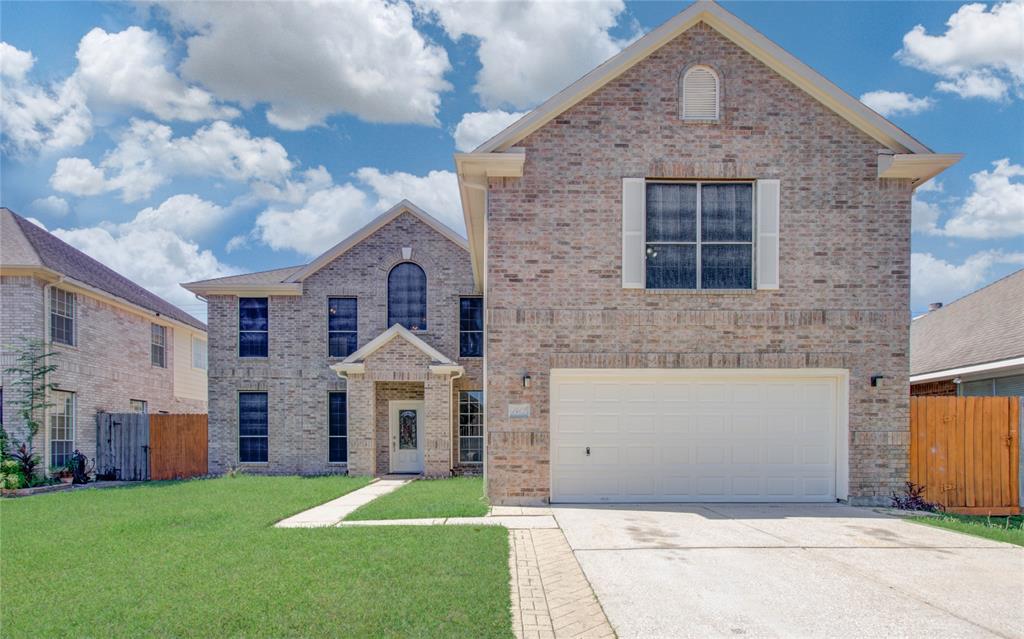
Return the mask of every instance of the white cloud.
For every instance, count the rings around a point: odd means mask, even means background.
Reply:
[[[202,318],[206,314],[192,294],[178,285],[183,282],[227,276],[239,272],[235,268],[220,262],[211,251],[201,249],[196,243],[183,239],[170,230],[134,228],[123,230],[93,227],[76,229],[59,229],[52,231],[55,235],[143,287]]]
[[[950,263],[929,253],[913,253],[911,257],[911,306],[915,309],[920,309],[932,302],[948,303],[981,286],[992,278],[994,267],[1001,265],[1024,265],[1024,253],[1020,252],[1011,253],[997,250],[981,251],[970,256],[961,264]]]
[[[495,135],[522,117],[526,113],[520,112],[508,112],[501,110],[491,110],[493,111],[465,113],[456,127],[454,133],[455,146],[458,151],[470,152]]]
[[[23,154],[45,150],[57,150],[82,145],[92,134],[92,117],[83,92],[74,77],[49,86],[36,85],[26,78],[34,63],[34,58],[30,52],[21,51],[6,43],[0,43],[0,138],[5,149],[12,153]]]
[[[452,172],[435,170],[422,177],[403,172],[383,173],[374,167],[363,167],[355,172],[355,176],[374,191],[377,197],[376,209],[381,212],[387,210],[403,199],[407,199],[444,223],[460,234],[465,236],[464,225],[456,175]]]
[[[919,195],[920,189],[913,195],[911,203],[912,222],[911,229],[913,233],[936,234],[940,233],[938,226],[939,219],[941,215],[941,207],[936,203],[925,200]]]
[[[437,0],[417,0],[416,4],[419,10],[435,18],[453,41],[468,35],[478,40],[481,66],[474,89],[484,106],[490,109],[508,105],[515,108],[531,107],[562,89],[622,49],[629,41],[614,38],[609,33],[617,24],[625,8],[623,0],[592,0],[572,2],[552,2],[540,0],[517,2],[476,2]]]
[[[54,189],[78,195],[91,195],[119,190],[125,203],[146,197],[172,177],[182,175],[218,178],[239,182],[259,181],[277,183],[286,179],[293,167],[286,150],[274,138],[253,138],[246,129],[218,120],[198,130],[193,136],[173,138],[170,127],[151,121],[133,119],[128,130],[120,138],[117,147],[105,155],[98,167],[88,160],[80,158],[65,158],[59,161],[50,182]]]
[[[924,26],[918,25],[903,36],[903,47],[895,56],[904,64],[938,75],[943,79],[935,86],[940,90],[956,93],[964,97],[978,97],[995,101],[1008,97],[1011,88],[1020,96],[1024,91],[1024,0],[1009,0],[990,7],[977,3],[962,5],[947,21],[945,34],[929,36]]]
[[[171,2],[164,4],[177,28],[187,35],[187,56],[180,67],[184,76],[202,83],[223,99],[237,101],[248,108],[257,103],[269,103],[268,121],[285,130],[300,130],[323,123],[331,114],[350,113],[369,122],[405,122],[436,125],[441,93],[451,88],[444,76],[450,67],[445,49],[426,40],[414,26],[412,10],[406,3],[355,0],[346,2],[293,3],[271,2],[244,4]]]
[[[908,93],[879,90],[866,93],[860,96],[860,101],[881,115],[886,117],[898,115],[912,115],[930,109],[934,103],[932,99],[928,97],[918,98]]]
[[[78,67],[74,75],[94,103],[102,105],[134,107],[148,112],[163,120],[177,119],[191,121],[220,118],[231,118],[239,115],[236,109],[217,105],[212,95],[199,87],[189,86],[167,69],[168,57],[167,43],[156,33],[133,26],[117,33],[109,33],[100,28],[94,28],[81,39],[77,51]]]
[[[218,227],[229,216],[230,210],[205,200],[194,194],[180,194],[172,196],[156,207],[148,207],[139,211],[135,218],[124,226],[130,230],[163,229],[172,231],[187,239],[199,239],[204,234]]]
[[[974,190],[964,201],[957,212],[945,225],[944,234],[952,236],[981,239],[1003,238],[1024,235],[1024,180],[1018,179],[1024,176],[1024,166],[1010,163],[1006,158],[993,162],[994,168],[990,171],[980,171],[970,175]]]
[[[344,184],[323,189],[313,193],[301,207],[294,209],[272,207],[260,214],[256,221],[255,237],[274,250],[291,249],[308,256],[316,256],[373,219],[377,214],[368,201],[365,193],[351,184]]]
[[[54,216],[61,217],[67,215],[70,209],[69,204],[62,198],[52,195],[47,197],[34,200],[29,206],[34,210]]]

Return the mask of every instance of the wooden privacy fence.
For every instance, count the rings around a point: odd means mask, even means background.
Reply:
[[[96,469],[98,474],[120,480],[177,479],[207,474],[208,427],[206,414],[183,414],[97,413],[97,446]]]
[[[929,501],[941,504],[951,511],[968,514],[1016,514],[1020,512],[1019,478],[1021,461],[1019,443],[1021,411],[1021,397],[912,397],[910,416],[910,481],[926,488],[924,497]]]

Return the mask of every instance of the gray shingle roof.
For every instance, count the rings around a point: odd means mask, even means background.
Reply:
[[[145,289],[36,225],[6,208],[0,208],[0,214],[3,218],[1,228],[4,234],[0,261],[5,264],[24,266],[41,265],[94,288],[151,311],[205,331],[206,325],[171,303]],[[17,235],[7,237],[13,230]],[[27,247],[35,254],[28,254]]]
[[[910,337],[910,362],[911,376],[960,367],[999,361],[1024,356],[1024,268],[939,309],[914,319],[911,324]]]
[[[190,282],[187,284],[223,284],[227,285],[242,284],[247,285],[278,284],[286,281],[290,275],[301,269],[307,265],[303,265],[293,266],[269,270],[198,281],[194,282]]]

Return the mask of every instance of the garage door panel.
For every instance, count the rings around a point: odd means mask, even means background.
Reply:
[[[837,389],[835,376],[815,378],[813,370],[805,377],[746,376],[742,379],[706,379],[687,371],[660,379],[644,371],[588,371],[575,378],[552,371],[552,501],[832,501],[836,492],[836,459]]]

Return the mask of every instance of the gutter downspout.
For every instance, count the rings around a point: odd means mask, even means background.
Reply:
[[[454,381],[464,376],[465,373],[464,369],[457,374],[449,377],[449,400],[451,403],[454,391]],[[453,434],[456,437],[454,426],[454,407],[450,405],[449,416],[449,432]],[[450,472],[454,472],[454,445],[449,445],[449,462]]]

